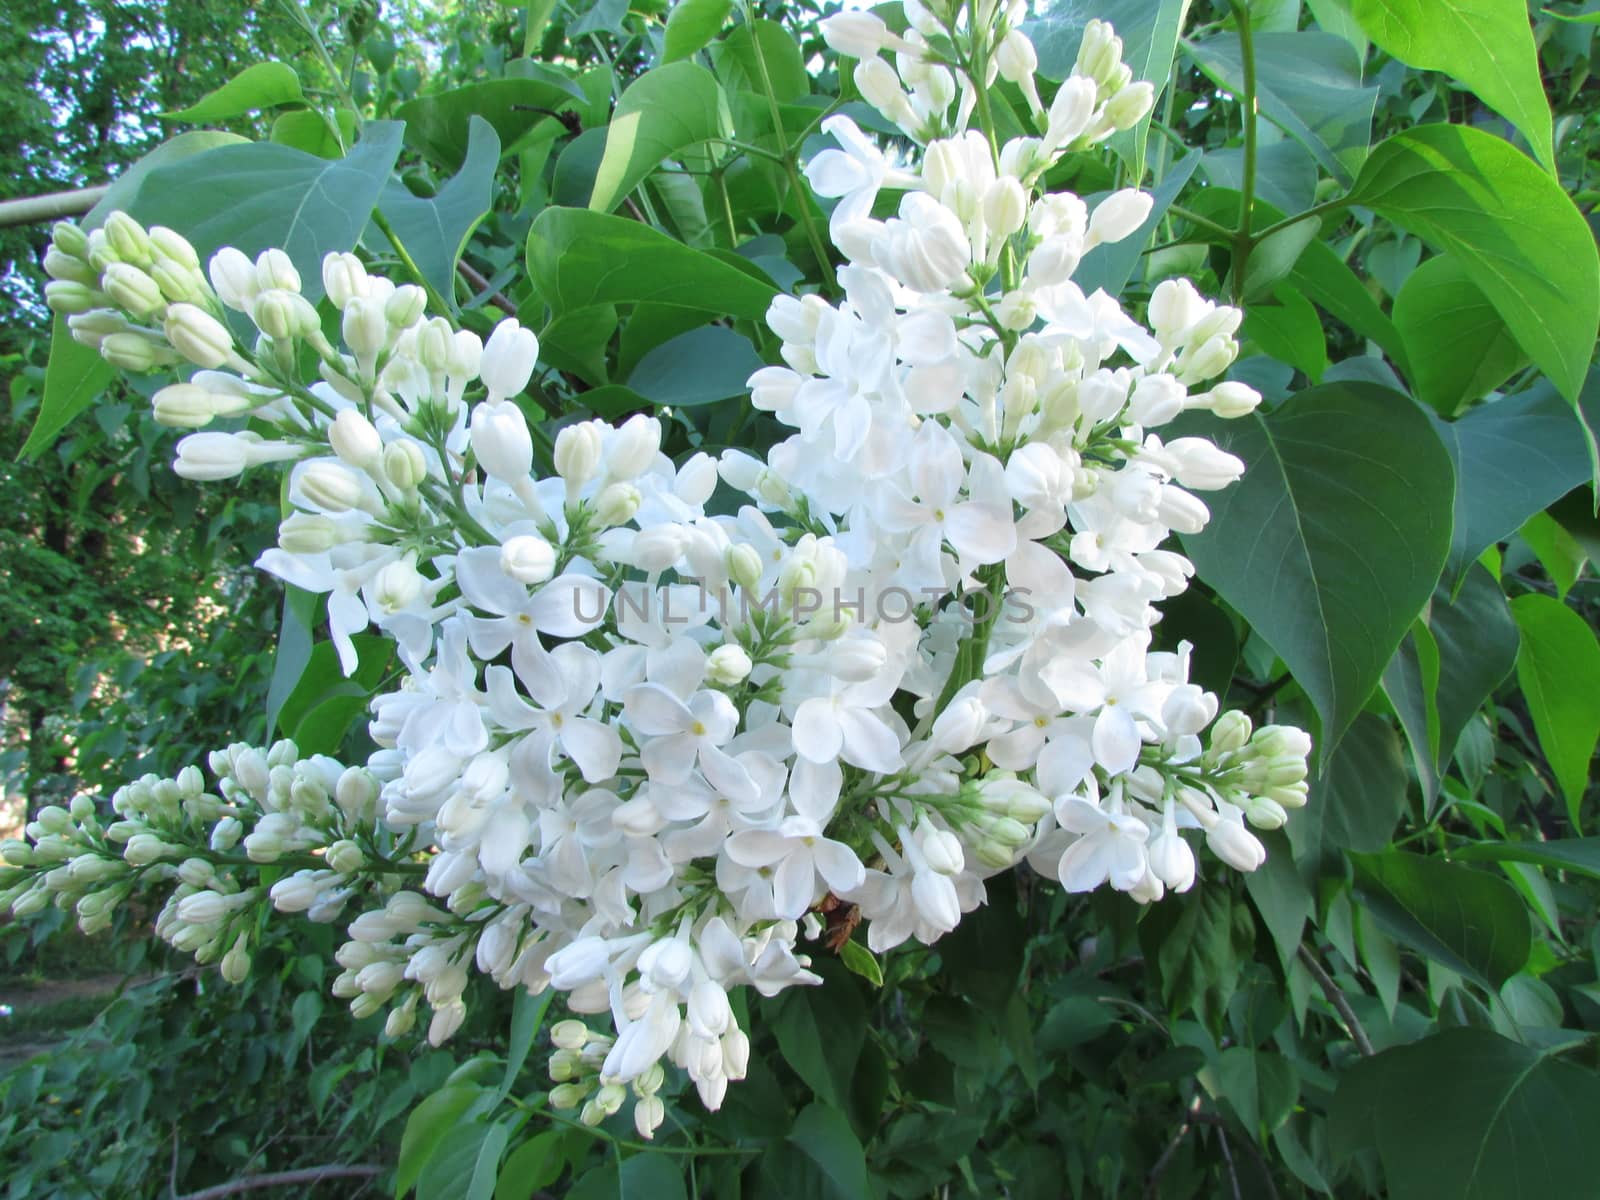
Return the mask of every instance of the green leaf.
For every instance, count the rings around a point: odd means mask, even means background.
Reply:
[[[1401,639],[1432,593],[1448,548],[1454,487],[1449,458],[1423,413],[1403,397],[1371,384],[1339,383],[1306,390],[1275,411],[1232,421],[1186,419],[1183,430],[1207,435],[1248,464],[1243,480],[1211,499],[1212,521],[1203,533],[1182,538],[1199,576],[1233,606],[1283,659],[1322,716],[1320,758],[1324,760],[1377,685]]]
[[[343,156],[343,147],[335,130],[320,112],[313,110],[296,110],[281,114],[274,120],[270,134],[270,141],[328,159],[337,159]]]
[[[1540,164],[1555,174],[1550,106],[1544,92],[1539,61],[1525,0],[1353,0],[1352,11],[1371,40],[1387,53],[1416,69],[1441,71],[1472,89],[1488,105],[1523,132]]]
[[[1503,591],[1488,570],[1475,563],[1452,599],[1443,586],[1434,598],[1428,620],[1438,650],[1439,672],[1437,701],[1439,766],[1449,761],[1469,721],[1515,667],[1520,636]]]
[[[1406,341],[1411,379],[1417,396],[1445,416],[1451,416],[1468,403],[1485,396],[1527,363],[1527,359],[1496,309],[1456,258],[1436,255],[1411,272],[1394,301],[1394,323]]]
[[[1287,969],[1297,953],[1305,923],[1314,910],[1314,896],[1292,853],[1291,845],[1282,831],[1268,831],[1259,835],[1267,851],[1267,857],[1260,867],[1244,876],[1246,891],[1272,936],[1282,965]],[[1315,802],[1321,806],[1330,802],[1320,788]],[[1298,821],[1300,813],[1290,820]]]
[[[1600,324],[1600,255],[1586,221],[1557,181],[1504,141],[1480,130],[1457,125],[1429,125],[1403,130],[1375,148],[1348,197],[1350,203],[1371,208],[1458,261],[1467,276],[1492,303],[1520,345],[1569,400],[1576,404]]]
[[[1591,626],[1575,611],[1549,595],[1530,593],[1512,599],[1511,609],[1522,637],[1517,663],[1517,677],[1532,716],[1539,743],[1567,803],[1569,817],[1575,830],[1579,828],[1579,810],[1588,783],[1589,767],[1600,733],[1600,645]]]
[[[563,131],[551,115],[582,101],[583,94],[569,79],[545,76],[501,79],[471,84],[407,102],[396,109],[395,116],[405,123],[405,142],[449,170],[458,170],[470,150],[470,126],[474,116],[487,121],[494,129],[503,152],[510,152],[519,139],[547,122],[552,138]]]
[[[503,1098],[510,1094],[535,1039],[542,1026],[554,993],[552,989],[547,988],[536,997],[525,988],[519,988],[513,1002],[512,1018],[506,1056],[506,1067],[499,1094]]]
[[[1202,1077],[1211,1076],[1217,1092],[1231,1103],[1251,1136],[1260,1142],[1288,1118],[1299,1096],[1299,1077],[1292,1064],[1280,1053],[1243,1046],[1232,1046],[1218,1056],[1215,1066],[1202,1073]]]
[[[785,1062],[813,1092],[818,1100],[842,1112],[847,1106],[853,1076],[866,1033],[866,1009],[857,986],[847,973],[833,972],[825,989],[790,988],[762,1004],[763,1023],[772,1029]]]
[[[1342,850],[1377,851],[1386,847],[1406,804],[1407,777],[1399,738],[1390,723],[1368,712],[1359,716],[1332,755],[1320,780],[1313,781],[1310,802],[1284,826],[1297,859],[1303,861]]]
[[[336,752],[350,726],[364,710],[383,679],[393,655],[394,643],[384,636],[357,633],[352,639],[359,659],[354,674],[347,678],[342,671],[336,647],[330,642],[314,646],[303,671],[278,713],[278,725],[284,734],[294,739],[303,755]]]
[[[662,62],[669,63],[688,57],[703,48],[721,29],[732,9],[732,0],[679,0],[673,7],[666,24]]]
[[[839,1200],[854,1200],[871,1194],[863,1148],[843,1115],[837,1109],[814,1102],[800,1112],[787,1138],[788,1143],[799,1150],[815,1169],[817,1186],[788,1194],[812,1197],[835,1197]]]
[[[748,378],[765,364],[747,337],[723,326],[703,326],[673,338],[645,353],[626,382],[628,387],[658,406],[688,407],[702,405],[746,394]]]
[[[73,419],[95,403],[115,379],[115,372],[94,349],[76,342],[71,336],[65,317],[58,314],[53,317],[50,355],[46,370],[43,394],[38,414],[19,457],[32,458],[48,448]]]
[[[279,717],[284,703],[296,688],[311,660],[315,629],[321,604],[321,595],[286,584],[280,627],[274,655],[274,666],[266,703],[268,731],[279,729]]]
[[[1527,964],[1532,941],[1526,908],[1512,887],[1498,877],[1433,858],[1393,850],[1380,854],[1352,854],[1358,894],[1382,930],[1419,953],[1490,988],[1497,988]]]
[[[841,960],[850,971],[866,980],[872,986],[882,988],[884,981],[882,967],[876,956],[863,944],[853,940],[848,940],[843,943],[840,954]]]
[[[136,208],[136,198],[143,179],[152,171],[164,166],[169,166],[208,150],[224,146],[248,144],[248,140],[236,134],[210,130],[193,130],[178,135],[161,144],[129,167],[111,184],[107,192],[80,222],[84,229],[98,228],[111,212],[120,209],[148,224],[149,220]]]
[[[1247,306],[1242,334],[1271,356],[1300,370],[1315,384],[1329,365],[1325,337],[1319,316],[1310,302],[1292,287],[1284,286],[1276,291],[1276,304],[1259,303]]]
[[[751,319],[761,318],[778,290],[742,270],[635,221],[581,209],[548,208],[536,218],[528,234],[528,263],[530,280],[538,295],[558,314],[596,304],[651,301]]]
[[[1295,287],[1325,311],[1362,336],[1376,343],[1402,371],[1410,371],[1406,343],[1397,329],[1350,267],[1325,243],[1316,240],[1306,248],[1286,277],[1286,282]]]
[[[1335,35],[1317,32],[1260,33],[1253,38],[1257,72],[1257,96],[1261,115],[1305,146],[1328,172],[1345,181],[1359,168],[1370,144],[1371,124],[1379,89],[1363,85],[1361,63],[1350,44]],[[1243,63],[1238,34],[1222,33],[1184,47],[1204,73],[1236,97],[1243,94]]]
[[[649,174],[666,159],[708,139],[730,135],[732,127],[725,96],[715,78],[704,68],[692,62],[677,62],[651,70],[632,83],[619,99],[607,130],[605,148],[587,207],[598,212],[610,212]]]
[[[1405,637],[1384,673],[1382,686],[1396,712],[1411,748],[1420,787],[1430,806],[1438,791],[1437,766],[1440,744],[1437,698],[1439,687],[1439,654],[1437,644],[1426,622],[1419,619]]]
[[[531,1200],[534,1194],[559,1178],[564,1167],[565,1158],[562,1148],[564,1133],[558,1130],[548,1130],[519,1145],[504,1161],[494,1193],[494,1200]]]
[[[494,179],[500,156],[499,139],[490,123],[474,115],[470,120],[468,148],[460,170],[429,199],[414,196],[400,181],[391,180],[379,200],[379,207],[427,282],[454,306],[456,265],[474,229],[489,211],[493,200]],[[388,246],[388,236],[375,228],[371,236],[378,245]]]
[[[1074,274],[1074,279],[1087,295],[1101,288],[1109,295],[1120,295],[1133,275],[1168,209],[1188,182],[1201,162],[1202,154],[1191,152],[1171,165],[1159,185],[1151,192],[1152,208],[1143,225],[1129,236],[1117,242],[1097,246],[1086,254]]]
[[[1348,1069],[1340,1080],[1330,1111],[1331,1149],[1341,1159],[1364,1147],[1377,1146],[1393,1200],[1504,1200],[1509,1197],[1574,1197],[1589,1194],[1600,1171],[1600,1144],[1593,1136],[1595,1116],[1600,1110],[1600,1078],[1591,1071],[1479,1028],[1458,1027],[1382,1053]]]
[[[225,85],[209,93],[191,107],[178,111],[160,114],[162,119],[198,123],[214,122],[286,104],[304,103],[304,98],[298,77],[293,68],[281,62],[269,61],[248,66]]]
[[[487,1131],[478,1150],[472,1172],[465,1193],[465,1200],[490,1200],[496,1185],[501,1160],[509,1140],[510,1130],[504,1121],[495,1124]]]
[[[1137,934],[1149,968],[1158,978],[1163,1002],[1174,1017],[1192,1009],[1212,1032],[1219,1030],[1229,1001],[1238,985],[1243,964],[1252,956],[1255,926],[1247,905],[1237,903],[1225,888],[1196,888],[1143,912]]]
[[[1519,530],[1519,535],[1532,551],[1557,589],[1558,598],[1565,599],[1581,573],[1588,557],[1577,538],[1546,511],[1534,514]]]
[[[221,146],[154,169],[144,176],[129,211],[145,224],[164,224],[187,236],[204,262],[223,245],[235,246],[250,256],[270,247],[285,249],[302,277],[304,292],[314,300],[322,294],[321,263],[327,252],[351,250],[357,244],[400,151],[402,125],[391,121],[374,121],[365,125],[362,138],[343,159],[331,161],[269,142]],[[196,206],[195,196],[204,195],[205,206]]]
[[[1590,837],[1546,841],[1480,842],[1451,851],[1451,858],[1456,861],[1479,862],[1526,862],[1550,869],[1575,872],[1591,878],[1600,879],[1600,838]]]
[[[1455,588],[1487,547],[1509,537],[1531,517],[1592,477],[1587,428],[1548,381],[1541,381],[1526,391],[1476,407],[1458,420],[1436,426],[1455,463],[1457,486],[1452,544],[1444,577]],[[1586,381],[1579,410],[1593,422],[1600,421],[1600,371]]]
[[[465,1084],[446,1087],[427,1096],[411,1112],[402,1135],[395,1180],[395,1197],[402,1196],[415,1185],[423,1170],[471,1107],[488,1093],[476,1085]]]
[[[785,27],[771,20],[759,18],[752,24],[741,23],[724,38],[712,46],[711,55],[717,74],[731,91],[747,91],[766,97],[768,80],[773,94],[781,105],[798,101],[811,93],[810,81],[795,36]]]

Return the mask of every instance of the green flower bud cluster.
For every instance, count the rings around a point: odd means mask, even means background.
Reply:
[[[578,1109],[581,1122],[594,1127],[620,1110],[631,1089],[635,1099],[633,1118],[638,1135],[650,1140],[665,1118],[664,1105],[658,1094],[666,1079],[659,1061],[627,1085],[601,1081],[601,1068],[614,1043],[613,1036],[592,1030],[579,1020],[569,1019],[558,1022],[551,1028],[551,1040],[555,1048],[549,1059],[549,1073],[555,1085],[548,1095],[553,1108],[567,1110]]]

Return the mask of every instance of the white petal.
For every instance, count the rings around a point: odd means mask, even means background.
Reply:
[[[586,718],[566,718],[560,730],[561,747],[579,768],[585,780],[591,783],[603,782],[615,774],[622,752],[621,739],[615,729],[598,721]]]
[[[637,731],[652,736],[678,734],[690,728],[695,720],[694,713],[676,696],[659,684],[645,683],[628,689],[624,702],[624,714]]]
[[[817,697],[803,702],[797,709],[792,726],[792,734],[795,750],[801,757],[816,763],[825,763],[837,760],[844,741],[844,735],[840,723],[840,712],[830,698]]]

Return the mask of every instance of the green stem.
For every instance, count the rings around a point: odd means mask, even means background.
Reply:
[[[335,92],[342,105],[352,113],[357,129],[362,125],[361,114],[350,89],[337,65],[334,61],[315,24],[296,0],[280,0],[280,5],[305,32],[315,53],[324,66],[333,82]],[[338,122],[330,123],[342,149],[346,149]]]
[[[797,205],[804,230],[827,286],[831,290],[837,290],[837,279],[824,242],[817,228],[811,211],[809,193],[802,181],[793,147],[781,159]],[[749,5],[745,3],[743,10],[746,26],[751,32],[751,43],[763,90],[767,99],[775,136],[782,140],[784,132],[781,108],[776,96],[759,38],[754,35],[755,28]]]
[[[1241,97],[1244,143],[1244,155],[1239,224],[1234,241],[1233,293],[1235,304],[1242,300],[1249,257],[1254,245],[1251,234],[1258,154],[1258,106],[1256,66],[1252,32],[1247,6],[1240,0],[1232,0],[1231,5],[1239,32],[1243,78],[1243,93]]]
[[[448,316],[451,311],[449,305],[426,278],[394,230],[392,225],[380,209],[374,208],[372,215],[373,222],[393,247],[401,263],[419,286],[423,288],[432,307],[442,315]]]
[[[1231,240],[1235,235],[1236,231],[1230,228],[1181,206],[1174,204],[1169,206],[1168,211],[1172,216],[1186,221],[1210,232]]]
[[[1315,205],[1299,213],[1281,220],[1253,234],[1252,239],[1253,244],[1258,245],[1276,233],[1305,220],[1317,217],[1325,213],[1349,207],[1349,197],[1338,197]]]

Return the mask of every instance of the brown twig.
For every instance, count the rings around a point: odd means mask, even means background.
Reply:
[[[487,291],[490,285],[490,280],[462,259],[457,264],[457,271],[477,292]],[[509,315],[516,315],[517,310],[515,304],[500,292],[496,291],[488,297],[490,303]]]
[[[1302,944],[1299,948],[1299,957],[1343,1021],[1348,1032],[1363,1057],[1375,1056],[1376,1052],[1367,1034],[1341,989],[1317,960],[1308,947]]]
[[[327,1179],[346,1178],[358,1178],[369,1179],[382,1174],[387,1168],[368,1164],[331,1164],[322,1166],[244,1177],[184,1195],[178,1200],[216,1200],[248,1191],[271,1187],[316,1183]]]

